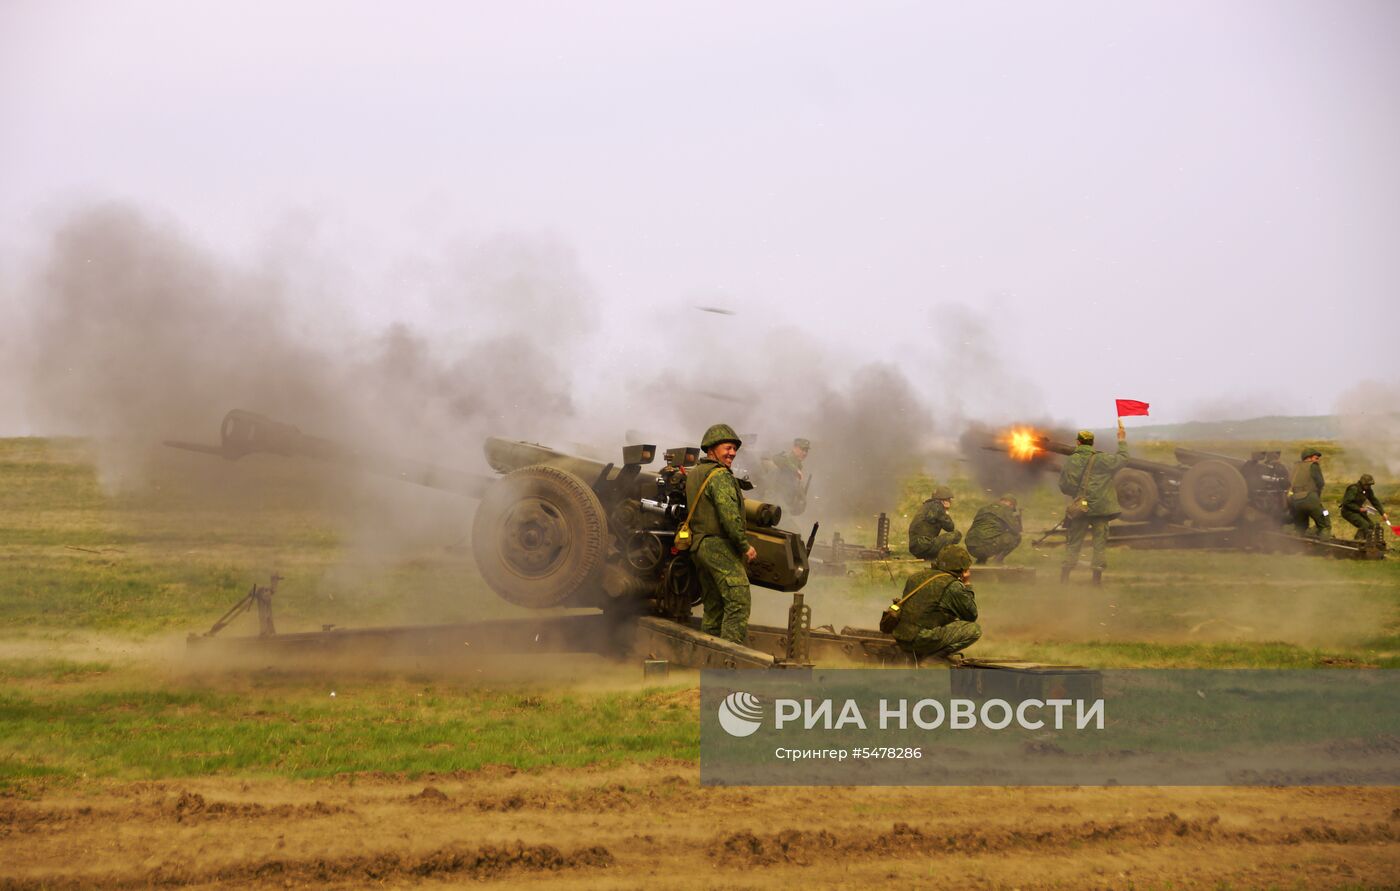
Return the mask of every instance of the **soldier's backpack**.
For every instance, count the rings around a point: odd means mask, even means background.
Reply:
[[[686,518],[676,532],[673,539],[673,548],[678,551],[688,551],[692,545],[692,535],[690,529],[690,522],[694,512],[710,482],[723,468],[717,467],[708,474],[698,491],[693,503],[689,505]]]
[[[1083,497],[1085,488],[1089,479],[1093,464],[1098,452],[1092,454],[1084,470],[1076,493],[1067,504],[1065,510],[1065,518],[1072,521],[1088,514],[1088,500]]]
[[[906,595],[884,610],[880,618],[878,628],[883,633],[892,633],[899,624],[901,618],[900,613],[901,608],[905,602],[933,581],[940,577],[952,577],[946,572],[937,572],[916,587]]]

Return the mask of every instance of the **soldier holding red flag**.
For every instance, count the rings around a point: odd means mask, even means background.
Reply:
[[[1086,533],[1092,530],[1093,553],[1092,568],[1092,584],[1099,585],[1102,581],[1102,572],[1107,566],[1106,555],[1109,525],[1121,512],[1112,478],[1127,463],[1126,433],[1121,420],[1124,415],[1147,415],[1148,404],[1133,400],[1116,400],[1120,416],[1117,434],[1118,446],[1115,454],[1097,452],[1093,447],[1094,433],[1085,429],[1078,433],[1076,451],[1068,457],[1061,472],[1059,487],[1064,494],[1071,496],[1078,508],[1067,512],[1065,521],[1067,537],[1065,559],[1061,569],[1060,582],[1066,582],[1078,562]]]

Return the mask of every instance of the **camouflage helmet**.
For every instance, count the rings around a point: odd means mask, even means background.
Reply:
[[[732,442],[737,447],[742,446],[742,441],[731,426],[724,424],[715,424],[708,428],[702,439],[701,448],[707,452],[716,446],[724,442]]]
[[[810,451],[811,447],[811,443],[809,439],[803,438],[797,438],[793,440],[793,447]]]
[[[1322,453],[1314,447],[1310,447],[1302,450],[1301,455],[1301,460],[1307,460],[1308,458],[1316,456],[1321,457]]]
[[[1018,504],[1017,498],[1011,493],[1006,493],[1001,496],[999,500],[1008,503],[1012,508],[1016,508]]]
[[[947,485],[940,485],[933,490],[931,497],[934,500],[952,500],[954,496],[952,491]]]
[[[936,568],[943,571],[953,573],[960,573],[970,568],[973,563],[973,559],[967,548],[960,544],[946,545],[939,553],[935,563]]]
[[[1080,430],[1077,435],[1077,441],[1082,444],[1093,444],[1095,440],[1095,436],[1093,432],[1088,430]]]
[[[1358,483],[1363,487],[1368,487],[1373,486],[1375,481],[1373,476],[1368,473],[1361,476]]]

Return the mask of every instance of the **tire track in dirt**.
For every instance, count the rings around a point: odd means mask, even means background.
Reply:
[[[514,887],[582,889],[834,888],[889,883],[905,887],[1023,888],[1142,887],[1381,887],[1391,884],[1400,852],[1400,792],[1392,788],[1330,787],[1280,788],[704,787],[695,766],[660,763],[528,772],[494,769],[428,777],[343,777],[306,781],[225,777],[48,787],[0,800],[0,888],[153,887],[396,887],[493,882]]]
[[[111,889],[284,882],[290,886],[303,883],[381,882],[449,877],[482,880],[500,879],[518,873],[535,873],[606,868],[616,863],[610,851],[600,846],[585,847],[566,854],[551,845],[516,845],[470,849],[447,847],[414,857],[391,852],[339,858],[273,859],[203,870],[174,866],[160,866],[153,870],[0,880],[0,891],[39,891],[43,889]]]
[[[1220,842],[1261,845],[1294,845],[1304,842],[1344,845],[1394,843],[1398,832],[1386,824],[1339,827],[1328,824],[1306,825],[1285,831],[1267,832],[1224,829],[1218,817],[1189,821],[1173,814],[1131,821],[1103,823],[1092,820],[1041,831],[971,829],[960,831],[925,831],[900,821],[888,832],[837,836],[830,831],[789,829],[761,835],[745,830],[712,839],[705,853],[719,866],[752,868],[781,864],[811,865],[836,856],[845,859],[996,853],[1034,849],[1064,849],[1085,844],[1127,842],[1156,846],[1183,841]]]

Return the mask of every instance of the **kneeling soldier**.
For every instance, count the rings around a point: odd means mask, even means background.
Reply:
[[[981,635],[974,593],[968,581],[973,558],[961,544],[952,544],[941,550],[934,569],[920,571],[906,582],[904,598],[899,608],[900,621],[892,633],[900,648],[915,657],[916,662],[926,657],[950,657],[979,640]]]
[[[1022,519],[1014,496],[1006,493],[998,501],[981,508],[977,513],[965,537],[966,547],[978,564],[985,564],[989,559],[999,564],[1021,543],[1022,529]]]
[[[940,485],[920,507],[910,525],[908,532],[908,546],[911,554],[934,563],[943,547],[962,541],[962,534],[955,529],[954,521],[948,512],[954,496],[950,488]]]
[[[1366,515],[1366,507],[1368,502],[1382,518],[1385,523],[1389,524],[1389,518],[1374,491],[1374,477],[1370,474],[1363,474],[1357,482],[1346,487],[1340,506],[1341,516],[1358,529],[1355,535],[1355,540],[1365,540],[1372,537],[1377,524]]]

